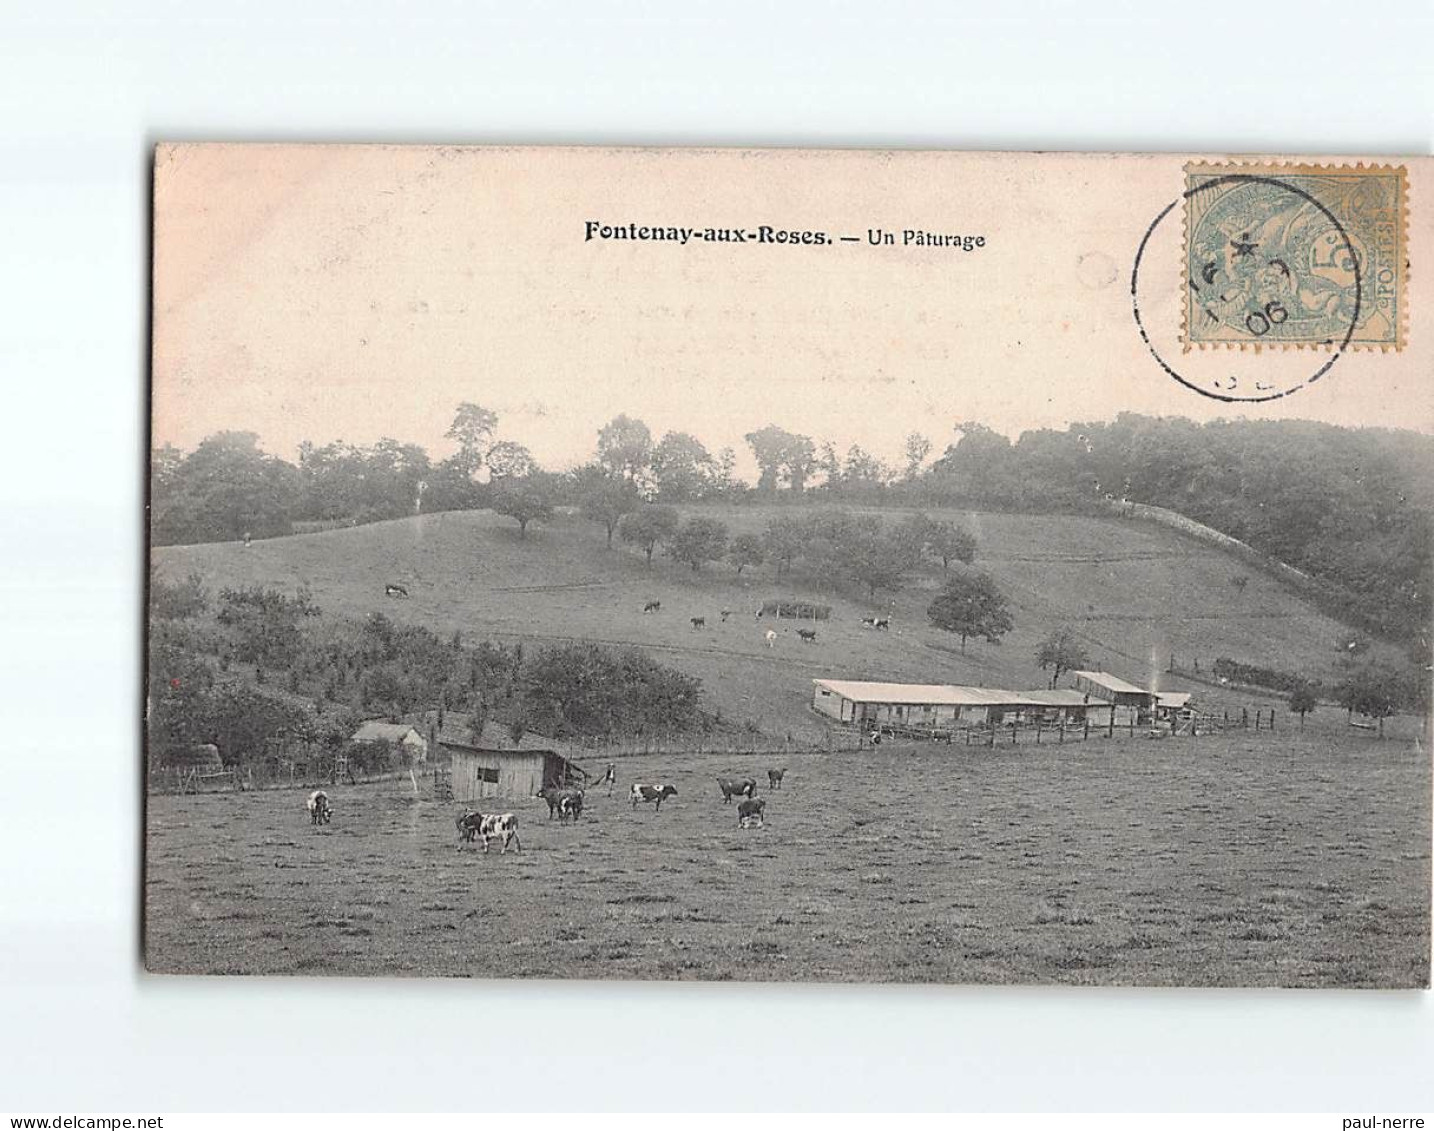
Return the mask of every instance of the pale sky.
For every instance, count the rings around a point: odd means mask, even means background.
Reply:
[[[456,149],[413,147],[187,146],[160,150],[156,174],[154,440],[187,448],[222,428],[257,431],[266,450],[293,459],[300,440],[369,443],[384,435],[422,444],[436,460],[452,451],[443,436],[459,401],[475,401],[500,413],[499,437],[524,442],[544,466],[559,470],[590,458],[599,426],[621,411],[643,418],[654,432],[691,431],[714,452],[732,445],[751,474],[743,434],[769,423],[901,462],[904,435],[918,429],[942,451],[957,420],[978,419],[1008,434],[1133,412],[1194,417],[1298,418],[1434,431],[1431,331],[1414,316],[1404,352],[1345,354],[1320,382],[1266,405],[1229,406],[1181,387],[1158,368],[1138,336],[1131,310],[1131,263],[1148,225],[1181,192],[1183,159],[863,152]],[[1180,351],[1182,211],[1177,207],[1150,238],[1138,294],[1154,344],[1183,374],[1237,373],[1296,384],[1324,360],[1309,351]],[[861,237],[826,247],[585,240],[586,221],[662,226],[803,229]],[[984,235],[984,249],[870,246],[870,228]],[[1407,159],[1412,200],[1434,187],[1427,159]],[[1428,269],[1411,278],[1408,309],[1431,309]],[[1422,222],[1410,233],[1411,259],[1431,261],[1431,228]]]

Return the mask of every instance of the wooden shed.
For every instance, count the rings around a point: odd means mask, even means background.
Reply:
[[[474,802],[487,798],[529,799],[545,786],[584,785],[588,776],[577,765],[555,751],[525,747],[514,749],[494,749],[449,739],[441,739],[440,744],[450,761],[453,801]]]

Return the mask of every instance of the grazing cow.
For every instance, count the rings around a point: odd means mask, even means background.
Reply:
[[[705,617],[692,617],[691,619],[692,629],[697,630],[702,629],[705,625]]]
[[[773,790],[781,789],[783,780],[786,770],[785,768],[768,770],[769,784],[769,788]]]
[[[765,634],[765,639],[769,649],[774,648],[777,637],[777,633],[773,630],[767,630]]]
[[[815,643],[817,638],[817,631],[813,629],[798,629],[797,634],[805,643]]]
[[[308,798],[306,804],[313,825],[327,824],[331,821],[332,809],[327,793],[320,789],[311,793]]]
[[[756,780],[748,778],[737,781],[728,779],[718,778],[718,785],[724,797],[724,803],[730,803],[733,796],[752,798],[756,788]]]
[[[658,612],[661,608],[661,600],[647,601],[643,609],[643,614]]]
[[[738,828],[748,828],[754,820],[759,828],[764,826],[763,812],[766,804],[765,799],[750,799],[742,801],[738,807]]]
[[[862,617],[861,623],[863,628],[874,629],[876,626],[877,618],[874,616]]]
[[[391,598],[408,598],[409,594],[405,586],[393,583],[385,585],[385,595]]]
[[[675,787],[665,784],[658,786],[636,783],[632,785],[630,795],[633,810],[639,802],[655,804],[655,812],[660,811],[661,804],[666,798],[677,794]]]
[[[491,840],[502,839],[502,854],[506,853],[510,842],[515,843],[518,851],[522,851],[517,832],[517,818],[513,813],[486,815],[466,809],[456,820],[459,837],[459,849],[466,843],[473,843],[476,838],[481,838],[485,854]]]
[[[891,617],[889,615],[884,617],[874,618],[874,622],[873,627],[878,630],[890,630]]]
[[[549,820],[556,816],[563,819],[570,814],[575,821],[581,813],[583,802],[583,791],[575,788],[568,787],[548,786],[538,791],[537,796],[546,801],[549,808]]]

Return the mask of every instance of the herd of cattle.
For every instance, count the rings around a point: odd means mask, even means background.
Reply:
[[[890,630],[891,616],[863,616],[862,627],[877,630]],[[805,643],[817,643],[817,632],[815,628],[798,628],[795,633]],[[643,607],[643,614],[659,613],[662,608],[661,600],[649,600]],[[694,631],[699,631],[705,629],[707,622],[705,615],[691,617],[690,622]],[[768,648],[774,648],[779,634],[773,629],[768,629],[763,636]],[[725,608],[720,611],[721,622],[726,624],[733,613],[731,609]],[[760,621],[767,613],[762,609],[758,609],[755,616]]]
[[[484,814],[469,808],[455,819],[460,847],[481,841],[485,854],[491,841],[500,840],[504,854],[511,843],[521,852],[517,817],[514,813]],[[734,798],[740,798],[737,810],[739,828],[764,827],[765,799],[756,797],[757,781],[753,778],[732,779],[718,778],[717,783],[725,804],[730,804]],[[582,788],[549,786],[539,790],[536,796],[548,804],[550,820],[576,822],[582,815],[586,793]],[[660,812],[663,801],[678,794],[672,784],[633,783],[628,794],[633,810],[640,804],[652,804],[655,812]],[[313,826],[330,824],[333,813],[332,801],[324,790],[315,790],[307,797],[306,806]],[[786,769],[767,770],[769,790],[782,790]],[[609,797],[616,779],[615,764],[609,764],[597,785],[607,784]]]

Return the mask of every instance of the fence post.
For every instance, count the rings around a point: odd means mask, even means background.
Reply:
[[[1063,744],[1064,738],[1066,720],[1064,714],[1062,714],[1059,721],[1058,740],[1058,745]]]
[[[1037,721],[1035,729],[1036,735],[1036,744],[1039,746],[1041,742],[1042,729],[1040,721]]]
[[[1241,723],[1242,727],[1248,729],[1249,723],[1248,708],[1242,707],[1241,711],[1242,713],[1242,721]]]
[[[1255,730],[1258,732],[1261,728],[1263,712],[1263,709],[1257,708],[1255,719]]]

